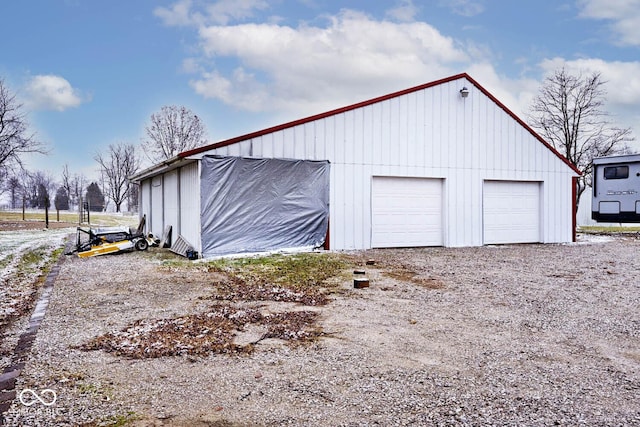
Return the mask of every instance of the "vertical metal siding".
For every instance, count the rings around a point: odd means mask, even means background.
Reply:
[[[544,242],[571,242],[571,217],[570,196],[572,171],[538,140],[503,110],[465,79],[460,79],[272,133],[228,147],[212,150],[215,154],[248,155],[263,157],[327,160],[331,161],[331,246],[336,249],[358,249],[371,247],[371,194],[372,176],[400,176],[444,179],[445,246],[482,246],[482,184],[484,180],[523,180],[544,182],[542,190],[542,226]],[[458,93],[463,86],[470,88],[469,98],[462,99]]]
[[[141,202],[140,211],[141,215],[146,217],[146,230],[149,230],[149,225],[151,209],[151,179],[147,179],[140,182],[140,196]]]
[[[164,200],[164,227],[171,225],[173,234],[177,232],[179,223],[179,187],[178,170],[174,170],[164,174],[163,198]],[[157,235],[161,238],[161,233]]]
[[[163,195],[163,175],[156,175],[151,180],[151,201],[150,214],[148,220],[148,230],[155,235],[161,235],[164,225],[164,213],[163,208],[164,204]]]
[[[305,124],[303,130],[304,130],[303,137],[305,141],[302,148],[303,153],[302,154],[302,158],[307,159],[313,158],[314,156],[316,144],[315,143],[315,122],[310,122],[312,123]]]
[[[201,245],[200,234],[201,230],[200,211],[200,190],[199,167],[199,162],[194,162],[181,168],[179,173],[180,187],[179,204],[180,202],[180,229],[177,231],[201,253]]]
[[[322,120],[321,122],[313,122],[314,126],[314,135],[313,133],[314,141],[314,149],[313,154],[308,159],[326,159],[327,145],[325,131],[325,124]]]

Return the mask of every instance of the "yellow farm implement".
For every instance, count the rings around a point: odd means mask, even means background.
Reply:
[[[75,252],[77,251],[79,257],[84,258],[132,250],[144,251],[148,248],[150,244],[154,244],[153,240],[149,241],[142,232],[138,231],[132,232],[129,228],[123,227],[109,227],[96,229],[77,227],[77,239]],[[89,239],[82,239],[86,235]]]

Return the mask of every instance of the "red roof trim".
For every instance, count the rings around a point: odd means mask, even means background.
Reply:
[[[462,73],[445,78],[389,94],[351,105],[304,118],[236,137],[183,152],[178,154],[178,157],[183,158],[202,153],[211,150],[235,144],[236,143],[255,138],[325,118],[360,108],[418,91],[460,79],[466,79],[515,120],[566,164],[579,175],[581,175],[580,171],[522,120],[477,82],[466,73]]]
[[[502,109],[544,145],[551,151],[575,172],[579,175],[583,174],[564,156],[545,140],[527,124],[514,113],[510,110],[481,85],[468,75],[464,74],[466,78],[497,105]]]
[[[360,108],[400,96],[448,82],[462,78],[467,78],[466,72],[443,79],[435,81],[411,88],[389,94],[358,103],[304,118],[236,137],[226,140],[200,147],[178,154],[179,157],[186,157],[214,149],[220,148],[240,142],[307,123]]]

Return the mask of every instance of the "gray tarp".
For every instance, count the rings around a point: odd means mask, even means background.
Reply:
[[[262,252],[287,248],[318,247],[324,243],[328,225],[329,207],[330,165],[328,161],[312,161],[211,156],[206,156],[202,158],[201,183],[202,252],[204,257],[241,253]]]

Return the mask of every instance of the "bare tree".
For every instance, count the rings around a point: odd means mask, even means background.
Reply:
[[[12,170],[5,185],[7,193],[9,197],[10,205],[11,209],[25,208],[30,205],[30,199],[32,183],[32,178],[29,172],[22,168],[18,168],[18,171]]]
[[[609,115],[603,108],[606,99],[605,84],[598,72],[585,77],[572,75],[562,68],[546,79],[539,93],[532,103],[529,116],[530,124],[557,150],[567,158],[582,174],[578,179],[576,209],[581,195],[592,182],[592,160],[597,157],[626,153],[629,149],[627,143],[634,140],[630,128],[618,128],[609,121]]]
[[[142,143],[145,153],[151,161],[156,162],[171,158],[175,156],[181,152],[189,150],[206,143],[206,130],[199,117],[184,106],[180,107],[172,105],[162,107],[160,112],[151,115],[151,124],[146,127],[147,138],[142,141]]]
[[[10,190],[10,185],[11,185],[10,181],[11,177],[9,175],[9,171],[5,168],[0,167],[0,195]]]
[[[88,186],[88,180],[83,174],[71,174],[69,170],[68,164],[65,164],[63,168],[62,177],[62,186],[66,191],[69,197],[70,210],[75,206],[79,205],[84,189]]]
[[[27,185],[26,184],[28,204],[31,208],[44,209],[48,209],[51,205],[52,198],[51,195],[56,193],[55,192],[57,184],[50,174],[40,171],[34,171],[36,172],[25,173]]]
[[[100,154],[96,155],[95,160],[100,164],[102,173],[106,181],[105,185],[106,195],[114,204],[116,208],[116,212],[120,212],[122,203],[126,200],[131,190],[131,184],[127,177],[134,175],[138,171],[140,163],[135,153],[135,146],[131,144],[120,143],[115,145],[111,144],[106,155]]]
[[[21,206],[21,202],[24,189],[24,183],[19,177],[15,175],[10,175],[7,179],[4,185],[5,192],[8,193],[10,206],[11,209],[16,209]]]
[[[52,199],[51,195],[55,193],[55,189],[57,185],[51,175],[42,171],[28,172],[23,170],[23,175],[22,182],[25,182],[23,193],[23,214],[25,206],[38,209],[44,209],[45,213],[45,226],[49,228],[49,211]]]
[[[44,146],[41,142],[37,141],[32,133],[29,132],[29,126],[25,115],[22,111],[22,105],[17,102],[16,98],[5,85],[3,79],[0,79],[0,168],[6,172],[10,165],[14,164],[21,165],[21,156],[28,153],[46,153]]]
[[[128,210],[134,212],[138,212],[139,206],[139,184],[132,182],[131,185],[129,196],[127,202]]]
[[[69,209],[73,204],[73,198],[72,194],[73,188],[72,178],[69,169],[68,164],[63,165],[62,180],[62,187],[65,191],[69,199],[68,203],[70,204]]]

